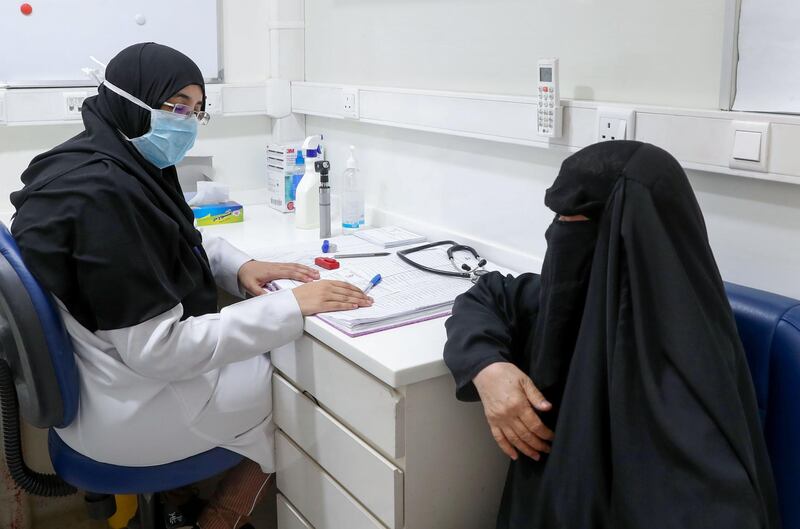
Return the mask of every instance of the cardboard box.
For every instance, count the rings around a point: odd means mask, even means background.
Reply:
[[[268,204],[272,208],[285,213],[294,211],[295,191],[299,179],[296,175],[298,170],[302,171],[302,166],[299,170],[295,164],[297,153],[300,146],[296,144],[269,144],[267,151],[267,178],[269,194],[268,199]]]
[[[192,206],[193,211],[197,226],[207,226],[243,222],[244,218],[243,206],[236,202],[232,201],[228,201],[223,203]]]

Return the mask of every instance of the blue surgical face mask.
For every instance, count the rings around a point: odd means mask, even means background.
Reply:
[[[198,132],[198,123],[196,119],[171,112],[151,108],[140,100],[105,80],[103,84],[113,92],[141,107],[150,111],[150,129],[146,134],[129,140],[144,158],[157,167],[161,169],[177,164],[194,145]]]

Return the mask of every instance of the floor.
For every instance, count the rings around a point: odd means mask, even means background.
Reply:
[[[61,512],[35,519],[32,529],[107,529],[107,524],[103,521],[93,521],[88,519],[82,503],[76,503],[76,507],[67,512]],[[256,508],[251,523],[256,529],[277,529],[274,481],[273,479],[273,489],[267,493],[266,500]],[[0,527],[0,529],[16,529],[11,527]]]

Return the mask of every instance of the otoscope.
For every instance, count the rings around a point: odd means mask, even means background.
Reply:
[[[315,161],[315,169],[320,175],[319,200],[320,234],[320,238],[323,239],[331,237],[331,201],[330,188],[328,184],[329,180],[329,176],[330,162],[326,160]]]

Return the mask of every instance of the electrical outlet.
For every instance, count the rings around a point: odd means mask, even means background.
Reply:
[[[603,141],[620,140],[626,138],[627,121],[619,118],[601,117],[600,119],[598,133],[598,141]]]
[[[621,108],[601,107],[597,109],[597,134],[596,141],[630,140],[634,139],[635,112],[633,110]]]
[[[343,118],[359,119],[359,95],[357,89],[352,89],[346,88],[342,90],[341,110]]]
[[[64,103],[63,112],[66,118],[80,117],[82,107],[85,100],[88,96],[88,92],[63,92]]]

